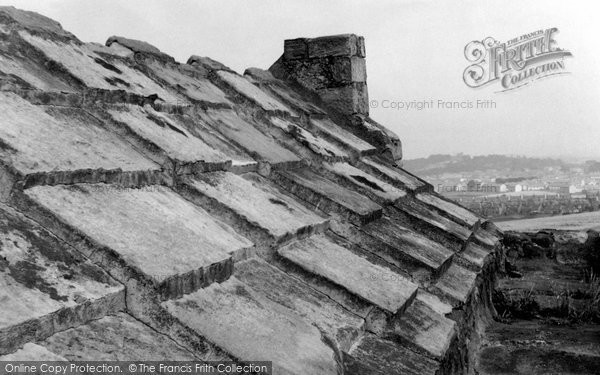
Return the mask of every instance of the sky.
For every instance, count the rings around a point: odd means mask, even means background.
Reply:
[[[351,33],[365,36],[368,86],[372,118],[396,132],[402,141],[405,159],[409,159],[442,153],[449,154],[462,153],[474,155],[503,154],[574,159],[600,158],[600,23],[592,16],[599,14],[600,2],[570,0],[439,1],[287,0],[241,0],[237,1],[147,0],[17,0],[9,2],[0,0],[0,4],[36,11],[56,20],[83,41],[104,43],[109,36],[118,35],[146,41],[184,63],[190,55],[210,56],[242,74],[247,67],[268,68],[283,53],[283,39]],[[540,79],[519,89],[502,92],[498,83],[478,88],[468,87],[463,80],[463,72],[470,64],[464,56],[465,46],[472,41],[492,37],[501,43],[539,29],[559,28],[554,38],[558,47],[570,51],[573,56],[564,60],[566,74]],[[396,102],[433,101],[434,105],[421,110],[388,108]],[[471,102],[475,108],[446,108],[446,102]],[[495,108],[476,108],[477,100],[494,102]]]

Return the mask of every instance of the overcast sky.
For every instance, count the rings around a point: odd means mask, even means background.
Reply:
[[[104,42],[111,34],[145,40],[184,63],[191,54],[209,56],[242,73],[246,67],[268,68],[283,52],[283,39],[349,33],[364,35],[366,42],[369,96],[379,107],[371,109],[371,117],[398,133],[403,143],[406,159],[420,157],[435,153],[504,154],[563,157],[600,158],[600,29],[598,1],[481,1],[299,1],[250,0],[236,1],[178,1],[28,0],[0,1],[1,4],[37,11],[56,20],[85,42]],[[499,84],[476,89],[467,87],[462,79],[463,71],[469,64],[464,56],[465,44],[492,36],[502,42],[537,30],[557,27],[560,31],[555,38],[559,47],[571,51],[574,57],[565,60],[566,69],[570,73],[536,81],[518,90],[499,92]],[[450,109],[398,110],[381,108],[385,101],[435,100],[452,101],[473,101],[479,100],[494,100],[496,109]]]

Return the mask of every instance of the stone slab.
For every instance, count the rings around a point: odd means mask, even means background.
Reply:
[[[300,111],[304,112],[308,114],[312,114],[325,115],[326,113],[321,109],[317,106],[296,92],[290,87],[280,81],[275,84],[269,85],[269,89],[271,90],[287,104]]]
[[[297,313],[263,296],[233,276],[222,284],[215,284],[179,299],[168,301],[163,304],[171,314],[196,332],[241,360],[264,360],[273,362],[274,374],[337,374],[333,350],[322,342],[322,335],[316,327],[312,325]]]
[[[309,238],[294,242],[279,249],[278,252],[281,256],[308,271],[325,278],[342,287],[369,302],[389,312],[394,313],[404,310],[416,295],[418,286],[401,275],[388,269],[370,262],[366,259],[357,255],[333,242],[322,235],[317,235]]]
[[[467,225],[472,228],[478,224],[480,220],[478,216],[460,205],[453,203],[429,193],[421,193],[416,195],[416,198],[422,202],[444,213],[449,217],[459,222],[460,224]]]
[[[97,319],[108,313],[112,313],[125,309],[125,291],[123,286],[112,279],[99,268],[37,225],[8,208],[1,208],[0,213],[0,305],[0,354],[13,351],[28,341],[43,339],[55,332],[79,325],[91,319]]]
[[[232,139],[230,139],[216,129],[219,123],[214,120],[208,119],[203,112],[196,113],[194,110],[193,112],[182,114],[168,114],[166,116],[176,122],[185,126],[188,132],[200,139],[212,148],[226,155],[232,162],[232,166],[249,165],[257,165],[255,158],[260,159],[259,155],[248,151]],[[213,126],[209,125],[209,122],[213,124]]]
[[[251,124],[245,121],[241,118],[232,110],[208,110],[204,117],[213,127],[227,138],[233,141],[243,147],[245,151],[253,155],[258,155],[258,158],[273,164],[280,163],[300,162],[300,158],[287,149],[281,146],[272,138],[262,133]]]
[[[72,41],[65,42],[41,38],[22,30],[19,35],[28,43],[41,51],[50,59],[61,64],[74,76],[81,80],[88,87],[109,90],[122,90],[145,96],[156,94],[159,98],[168,103],[186,103],[185,98],[167,90],[140,72],[131,68],[124,63],[116,60],[108,62],[95,52],[93,48],[85,44],[78,44]]]
[[[413,347],[418,351],[439,360],[442,360],[456,336],[456,323],[452,320],[445,317],[434,310],[425,303],[416,299],[400,317],[394,321],[392,335],[394,339]]]
[[[459,252],[459,256],[475,267],[474,270],[480,270],[490,262],[492,261],[493,257],[493,253],[490,251],[474,243],[469,242],[463,251]]]
[[[466,303],[471,294],[474,289],[477,277],[477,273],[467,269],[453,262],[450,266],[433,287],[433,289],[441,292],[455,302],[462,303]]]
[[[178,68],[172,65],[166,66],[157,61],[147,61],[146,64],[159,78],[164,80],[174,87],[178,87],[184,91],[185,95],[194,100],[198,101],[232,106],[232,103],[226,97],[224,92],[207,79],[199,77],[193,77],[189,74],[185,74]]]
[[[155,283],[165,297],[177,296],[194,290],[213,281],[226,279],[231,272],[231,255],[250,247],[252,243],[221,222],[213,218],[204,210],[187,201],[166,187],[152,186],[140,189],[124,189],[102,184],[92,185],[82,184],[72,186],[36,187],[26,190],[27,196],[56,215],[61,221],[83,233],[97,243],[110,249],[130,267],[140,272]]]
[[[417,294],[416,300],[423,302],[433,310],[439,314],[445,316],[453,311],[453,307],[440,299],[439,297],[424,290],[424,289],[420,288]]]
[[[98,169],[102,168],[107,170],[120,169],[124,171],[159,169],[159,166],[141,155],[126,142],[102,127],[99,122],[80,110],[58,109],[47,109],[33,105],[12,93],[0,93],[0,111],[2,115],[2,125],[0,129],[0,139],[4,145],[0,151],[3,160],[23,174],[64,170]]]
[[[352,375],[432,375],[437,374],[440,366],[439,362],[424,356],[393,342],[381,339],[374,335],[370,334],[365,334],[355,345],[352,349],[345,357],[345,362],[347,366],[345,374]]]
[[[114,120],[124,124],[141,138],[157,146],[161,149],[171,158],[178,161],[187,162],[202,162],[216,164],[224,164],[231,159],[221,152],[211,147],[204,142],[187,131],[186,128],[167,115],[156,111],[149,104],[142,108],[138,106],[130,105],[109,109],[108,112]]]
[[[18,77],[18,81],[23,80],[27,85],[18,85],[36,89],[48,91],[71,92],[75,90],[50,72],[38,65],[37,61],[33,60],[32,56],[22,56],[14,54],[0,54],[0,72]],[[8,80],[10,77],[3,77],[3,80]]]
[[[314,128],[347,147],[361,155],[372,153],[376,151],[376,148],[367,142],[361,139],[337,125],[328,119],[311,119],[310,122]]]
[[[347,158],[349,157],[348,153],[338,146],[322,138],[316,136],[310,132],[291,122],[277,117],[271,117],[270,122],[287,133],[288,133],[300,143],[308,148],[315,153],[323,157],[328,158],[336,157],[339,158]]]
[[[319,175],[307,168],[276,172],[273,177],[276,182],[295,195],[314,205],[325,212],[335,212],[349,216],[350,220],[360,223],[366,223],[381,216],[381,207],[366,197],[343,187]]]
[[[27,343],[21,348],[13,353],[2,356],[0,356],[0,361],[66,361],[68,360],[50,351],[43,346],[37,344],[31,343]]]
[[[0,6],[0,13],[9,17],[13,20],[18,23],[18,25],[26,29],[52,33],[64,37],[72,37],[73,35],[61,27],[60,23],[38,13],[30,11],[27,11],[10,6]]]
[[[410,190],[418,190],[426,187],[426,184],[400,168],[389,166],[377,161],[370,157],[365,157],[360,159],[362,163],[358,165],[365,168],[370,172],[387,179],[393,181]]]
[[[161,334],[125,313],[118,313],[56,334],[39,343],[50,352],[55,353],[70,361],[191,361],[198,360],[190,352],[165,335]]]
[[[422,221],[445,232],[461,241],[467,241],[471,235],[471,231],[467,228],[439,214],[425,205],[407,200],[400,200],[395,205],[395,207],[417,220]]]
[[[390,219],[385,217],[363,227],[361,230],[398,250],[396,254],[386,254],[393,259],[395,258],[400,260],[408,258],[421,264],[437,272],[446,267],[448,262],[452,259],[454,253],[442,245],[427,238],[404,227]]]
[[[489,248],[493,248],[499,246],[500,244],[499,238],[494,235],[486,230],[482,228],[478,228],[473,234],[474,239],[484,246]]]
[[[296,235],[311,231],[317,228],[325,228],[329,220],[304,207],[293,198],[281,193],[267,180],[256,174],[250,174],[243,177],[227,172],[202,173],[190,181],[190,186],[211,198],[216,200],[235,212],[245,220],[262,228],[277,239],[289,238]]]
[[[252,259],[235,265],[235,277],[256,291],[270,300],[294,311],[308,321],[317,325],[321,331],[325,332],[328,337],[332,338],[341,349],[347,350],[363,331],[364,327],[364,319],[350,312],[324,294],[315,290],[295,277],[287,274],[281,270],[259,259]]]
[[[317,58],[333,56],[353,56],[358,54],[359,50],[358,41],[358,37],[353,34],[340,34],[342,35],[327,36],[310,39],[307,40],[308,52],[308,58]]]
[[[251,83],[245,78],[229,71],[218,71],[217,73],[219,77],[229,84],[232,88],[247,98],[255,102],[265,110],[268,111],[281,111],[293,114],[293,111],[275,98]]]
[[[371,195],[373,195],[385,202],[392,203],[406,195],[405,191],[383,181],[347,163],[338,162],[336,163],[325,163],[323,164],[326,169],[339,176],[344,178],[351,183],[360,187],[363,191],[366,190]]]
[[[359,249],[374,257],[372,261],[377,259],[384,264],[393,266],[397,272],[400,272],[407,277],[420,284],[429,282],[433,276],[433,271],[430,267],[426,266],[405,254],[399,250],[400,246],[392,242],[388,243],[363,231],[362,228],[356,226],[349,223],[345,224],[341,224],[333,220],[330,226],[331,231],[345,240],[355,249]],[[381,220],[377,220],[372,223],[377,223]]]
[[[308,50],[305,38],[299,38],[293,39],[284,40],[284,59],[288,60],[308,57]]]

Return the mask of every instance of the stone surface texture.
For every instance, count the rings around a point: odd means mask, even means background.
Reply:
[[[473,317],[486,311],[495,273],[503,257],[499,231],[487,232],[484,220],[437,195],[428,183],[403,170],[397,163],[401,156],[400,139],[368,116],[364,38],[352,34],[285,40],[283,55],[268,71],[251,68],[242,76],[213,59],[193,55],[184,65],[148,43],[117,35],[103,44],[82,42],[47,17],[10,7],[0,7],[0,320],[0,360],[272,360],[275,374],[460,374],[473,370],[467,347],[479,337]]]

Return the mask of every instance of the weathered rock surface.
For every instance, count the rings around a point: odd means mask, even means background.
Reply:
[[[0,290],[0,354],[9,359],[103,360],[126,359],[272,360],[277,374],[399,374],[462,373],[471,369],[472,344],[477,341],[479,316],[487,314],[494,273],[503,259],[500,231],[462,208],[440,198],[428,184],[395,164],[401,157],[400,139],[368,116],[364,40],[353,35],[286,41],[284,55],[268,72],[249,68],[243,77],[211,58],[193,56],[183,65],[147,43],[114,36],[107,44],[83,43],[53,21],[32,13],[1,7],[0,18],[0,199],[8,206],[0,208]],[[294,77],[306,79],[303,86],[289,74],[292,66],[298,67]]]
[[[233,276],[224,283],[213,285],[177,300],[164,302],[168,310],[187,325],[237,357],[273,361],[275,372],[279,374],[305,374],[306,372],[318,374],[336,374],[335,352],[324,344],[319,330],[294,311],[278,304],[259,294]]]
[[[81,231],[101,247],[106,247],[105,255],[91,250],[87,255],[106,263],[104,257],[111,256],[153,281],[164,297],[174,297],[193,291],[214,281],[222,281],[228,278],[232,271],[232,254],[250,247],[252,243],[209,215],[206,211],[184,200],[168,188],[155,186],[150,189],[120,189],[105,185],[73,185],[75,186],[34,187],[25,192],[30,198],[56,215],[59,220],[75,230]]]
[[[188,183],[188,189],[194,189],[209,199],[205,204],[214,207],[217,203],[225,206],[227,210],[231,211],[242,220],[267,232],[272,237],[278,241],[289,239],[299,235],[325,229],[328,225],[328,220],[307,209],[296,201],[278,191],[269,181],[256,174],[247,174],[243,177],[227,172],[202,173]]]
[[[332,242],[323,236],[314,236],[308,239],[296,242],[279,249],[279,254],[288,260],[313,273],[325,278],[389,312],[394,313],[405,309],[414,297],[417,290],[417,285],[400,275],[390,270],[371,263],[365,259]]]
[[[125,289],[100,269],[36,224],[9,208],[0,205],[0,299],[2,306],[0,313],[0,354],[10,353],[25,343],[32,340],[42,340],[56,332],[70,328],[118,311],[125,309]]]
[[[100,361],[197,361],[190,351],[177,344],[177,343],[124,313],[113,314],[81,326],[58,333],[39,343],[46,349],[70,361],[94,360]]]
[[[309,169],[304,167],[304,169],[281,172],[277,172],[274,177],[277,183],[293,194],[317,207],[321,210],[328,213],[333,212],[346,216],[350,221],[361,223],[365,223],[381,216],[381,207],[367,198],[318,175]]]

